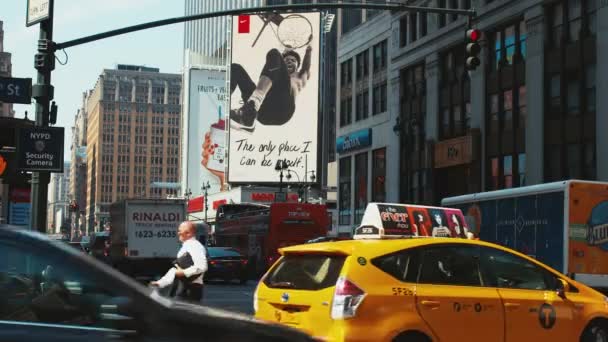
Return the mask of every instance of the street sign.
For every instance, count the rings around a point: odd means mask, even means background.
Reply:
[[[30,104],[31,102],[32,78],[16,78],[0,77],[0,101],[8,103],[13,103]]]
[[[49,18],[50,8],[50,0],[28,0],[27,3],[26,28]]]
[[[36,171],[63,172],[64,129],[63,127],[34,127],[30,128],[20,128],[18,133],[17,150],[17,169],[20,171]]]

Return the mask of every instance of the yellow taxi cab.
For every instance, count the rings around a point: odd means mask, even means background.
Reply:
[[[322,341],[517,341],[608,341],[608,301],[605,296],[529,257],[498,245],[471,239],[462,215],[456,209],[371,203],[366,210],[361,225],[355,231],[354,240],[316,243],[281,248],[281,256],[260,281],[254,295],[255,318],[284,324],[300,329]],[[428,220],[419,220],[414,216],[421,213]],[[432,223],[422,228],[423,223]],[[414,238],[428,236],[434,238]]]

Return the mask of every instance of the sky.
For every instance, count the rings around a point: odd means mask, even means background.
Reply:
[[[70,160],[71,127],[74,123],[74,117],[82,103],[82,93],[93,88],[103,69],[113,69],[118,64],[133,64],[159,68],[162,73],[181,73],[183,54],[183,23],[131,33],[65,49],[69,60],[65,66],[57,62],[51,77],[51,82],[55,89],[54,100],[58,106],[57,127],[65,127],[65,137],[64,160]],[[99,33],[142,23],[176,17],[184,16],[184,1],[180,0],[54,0],[55,14],[53,40],[58,43]],[[4,21],[4,51],[12,54],[12,77],[31,78],[35,84],[37,72],[33,65],[39,31],[39,24],[26,27],[26,0],[4,0],[0,6],[0,21]],[[15,117],[23,118],[26,110],[30,119],[34,119],[35,106],[14,104]],[[57,51],[56,56],[63,64],[67,56],[61,51]]]

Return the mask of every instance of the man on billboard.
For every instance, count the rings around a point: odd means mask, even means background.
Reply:
[[[281,54],[278,49],[271,49],[266,56],[266,61],[257,85],[257,87],[245,69],[239,64],[231,64],[231,93],[239,86],[244,104],[240,109],[231,111],[231,124],[234,128],[252,132],[255,128],[256,119],[261,123],[267,125],[282,125],[289,121],[295,111],[295,100],[298,94],[305,86],[309,76],[312,46],[308,45],[300,68],[301,57],[295,50],[287,49]]]
[[[265,125],[282,125],[288,122],[294,114],[296,107],[296,98],[310,77],[312,30],[310,23],[304,16],[292,15],[284,17],[279,14],[260,15],[265,24],[261,31],[270,23],[274,23],[277,27],[277,41],[285,48],[282,53],[276,48],[269,50],[266,55],[265,63],[256,86],[249,74],[241,64],[235,63],[231,64],[231,95],[238,86],[240,91],[243,104],[239,109],[231,110],[231,127],[250,132],[254,132],[256,120]],[[306,46],[305,54],[303,60],[300,55],[295,49]]]

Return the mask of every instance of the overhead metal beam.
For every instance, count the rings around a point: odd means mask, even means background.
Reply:
[[[448,14],[453,14],[471,17],[476,15],[476,10],[438,8],[434,7],[411,6],[399,3],[352,3],[321,3],[309,4],[277,5],[236,9],[227,10],[173,18],[165,19],[131,26],[92,35],[60,43],[55,43],[55,49],[59,50],[100,40],[124,34],[152,28],[185,22],[216,17],[273,12],[292,10],[311,11],[329,9],[365,9],[413,12]]]

